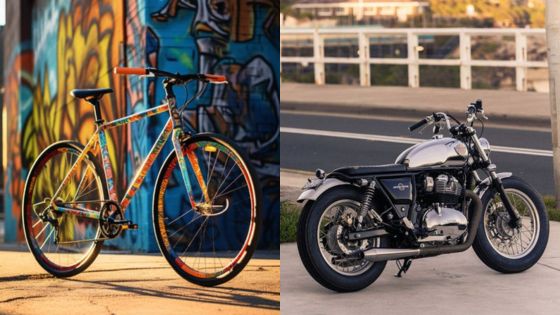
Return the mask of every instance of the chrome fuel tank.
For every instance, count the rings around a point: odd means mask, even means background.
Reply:
[[[468,151],[466,145],[461,141],[451,138],[442,138],[440,139],[435,139],[420,143],[413,146],[402,152],[397,158],[395,162],[397,164],[405,164],[410,168],[414,168],[432,166],[459,166],[464,164],[468,156]]]

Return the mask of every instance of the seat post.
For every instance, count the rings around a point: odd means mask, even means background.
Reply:
[[[95,97],[87,99],[88,103],[89,102],[94,106],[94,110],[95,120],[96,124],[100,125],[103,124],[104,121],[102,117],[102,113],[100,107],[99,99]]]

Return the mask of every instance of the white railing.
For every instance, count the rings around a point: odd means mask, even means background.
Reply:
[[[531,61],[527,59],[527,36],[545,36],[545,29],[539,29],[449,28],[392,29],[369,27],[360,28],[330,28],[308,29],[295,29],[285,28],[281,29],[281,44],[283,40],[307,38],[312,39],[313,55],[305,57],[295,56],[281,56],[281,68],[283,63],[314,64],[314,84],[325,85],[325,64],[359,64],[360,86],[371,86],[370,66],[376,64],[408,65],[408,86],[418,88],[420,80],[419,65],[446,66],[460,66],[460,88],[465,89],[471,89],[472,85],[471,74],[471,67],[510,67],[515,69],[516,91],[527,91],[527,68],[547,68],[547,61]],[[471,36],[515,36],[515,60],[476,60],[471,58]],[[437,59],[419,58],[419,52],[424,48],[418,45],[420,35],[454,35],[459,37],[459,59]],[[370,37],[394,35],[406,36],[407,58],[370,58]],[[338,36],[346,38],[350,37],[356,39],[358,43],[358,57],[325,57],[324,50],[324,41],[326,37]]]

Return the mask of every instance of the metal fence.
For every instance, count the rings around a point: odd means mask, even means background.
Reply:
[[[362,86],[372,86],[372,65],[400,65],[406,69],[408,87],[421,87],[421,67],[430,66],[445,66],[458,68],[458,87],[465,89],[473,89],[473,69],[490,69],[490,74],[497,69],[507,69],[511,76],[511,87],[519,91],[535,90],[532,86],[528,89],[528,75],[530,71],[540,70],[542,78],[547,67],[545,29],[504,29],[458,28],[387,29],[372,27],[355,28],[281,29],[281,68],[284,69],[287,64],[312,65],[313,69],[312,83],[325,85],[330,65],[352,65],[357,69],[357,83]],[[548,86],[547,77],[540,80],[542,84]]]

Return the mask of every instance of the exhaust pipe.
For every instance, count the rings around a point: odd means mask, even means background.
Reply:
[[[406,258],[418,256],[420,253],[420,249],[403,249],[381,248],[374,248],[364,252],[364,258],[369,261],[376,262],[392,260],[396,260]]]
[[[406,258],[419,258],[464,251],[468,249],[473,243],[482,214],[482,204],[478,195],[468,189],[465,194],[465,196],[471,199],[471,208],[472,212],[467,239],[464,243],[457,245],[439,247],[412,249],[377,248],[369,249],[363,253],[366,260],[374,262],[403,259]]]

